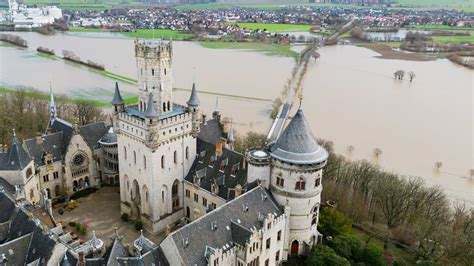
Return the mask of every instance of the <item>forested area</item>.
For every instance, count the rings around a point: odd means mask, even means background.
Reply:
[[[0,94],[0,132],[0,143],[9,145],[12,139],[12,131],[14,128],[19,139],[25,139],[34,137],[37,132],[44,133],[46,129],[50,116],[49,99],[49,95],[43,93],[36,90],[28,89],[20,89],[13,91],[4,89]],[[105,121],[107,118],[103,111],[92,102],[85,100],[71,100],[64,96],[59,95],[55,97],[55,101],[57,116],[73,124],[82,125],[99,121]]]

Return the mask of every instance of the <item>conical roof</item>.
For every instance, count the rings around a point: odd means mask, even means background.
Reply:
[[[21,170],[25,168],[32,160],[32,159],[26,152],[23,148],[21,144],[18,142],[15,131],[14,130],[13,135],[12,145],[8,154],[3,162],[0,161],[0,169],[7,170]]]
[[[189,99],[187,102],[188,105],[193,106],[197,106],[201,103],[200,102],[198,98],[195,83],[193,83],[191,94],[190,98]]]
[[[271,148],[271,152],[270,153],[272,157],[282,161],[297,164],[313,164],[325,161],[328,157],[328,152],[318,144],[312,133],[310,128],[301,108],[300,108],[295,115],[292,120],[282,134]]]
[[[111,102],[112,105],[119,105],[124,104],[124,101],[120,93],[118,83],[117,81],[115,84],[115,92],[113,98]]]
[[[153,98],[153,94],[150,93],[148,99],[147,108],[144,114],[146,118],[158,117],[159,115],[159,113],[155,110],[154,105]]]

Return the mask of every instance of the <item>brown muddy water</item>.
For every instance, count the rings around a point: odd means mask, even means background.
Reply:
[[[421,176],[427,184],[442,186],[453,200],[462,200],[474,206],[474,181],[469,172],[474,168],[474,131],[473,127],[474,101],[474,72],[445,60],[422,62],[391,60],[375,58],[378,54],[368,49],[354,46],[333,46],[320,49],[321,58],[311,65],[303,83],[304,95],[303,108],[316,137],[334,140],[336,151],[352,159],[366,159],[381,165],[385,169],[407,175]],[[241,133],[252,130],[266,133],[272,124],[269,115],[271,108],[271,100],[278,96],[294,64],[293,58],[269,56],[253,51],[209,49],[201,47],[198,43],[184,42],[174,42],[173,74],[175,88],[190,88],[194,76],[199,90],[203,91],[258,98],[263,100],[240,99],[233,97],[219,97],[219,108],[224,116],[232,117]],[[103,63],[109,71],[133,78],[136,74],[132,39],[126,39],[114,34],[85,34],[45,36],[34,33],[18,33],[29,42],[30,49],[24,50],[12,47],[0,46],[0,85],[28,85],[48,92],[50,80],[56,92],[68,95],[107,100],[112,96],[114,81],[82,67],[64,62],[36,56],[34,50],[40,45],[55,50],[59,56],[64,49],[70,50],[83,59]],[[200,93],[200,98],[205,112],[209,114],[214,110],[216,95]],[[416,72],[414,82],[394,80],[392,73],[399,69]],[[126,96],[134,96],[135,86],[119,82]],[[179,90],[175,92],[176,101],[184,103],[190,92]],[[374,149],[379,149],[383,152],[377,158],[374,154]],[[442,162],[442,166],[438,172],[435,162]]]

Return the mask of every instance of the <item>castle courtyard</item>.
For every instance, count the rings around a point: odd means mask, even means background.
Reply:
[[[53,209],[53,215],[57,221],[61,221],[64,226],[66,226],[65,231],[73,231],[84,241],[88,240],[92,237],[92,233],[95,229],[96,237],[103,240],[108,246],[111,242],[111,236],[113,236],[116,227],[119,235],[123,238],[123,244],[132,246],[132,242],[139,237],[140,231],[136,230],[131,222],[125,222],[121,220],[119,187],[103,187],[90,195],[77,199],[78,207],[70,211],[65,211],[63,215],[58,214],[58,209],[63,206],[62,204]],[[88,225],[86,235],[80,234],[72,227],[67,224],[70,222],[77,222]],[[160,243],[165,237],[164,233],[156,235],[153,235],[144,230],[144,235],[155,243]]]

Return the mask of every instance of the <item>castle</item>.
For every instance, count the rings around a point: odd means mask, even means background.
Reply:
[[[22,147],[15,138],[10,152],[0,153],[0,159],[4,168],[0,168],[0,174],[17,187],[14,191],[23,191],[26,200],[35,204],[39,199],[24,192],[39,187],[50,199],[60,195],[68,195],[89,186],[99,187],[104,182],[120,183],[120,211],[143,222],[145,230],[154,233],[166,232],[167,236],[161,243],[153,243],[142,235],[133,243],[133,255],[125,248],[119,237],[115,236],[110,251],[96,252],[104,244],[94,237],[82,246],[70,249],[61,256],[61,265],[75,264],[79,260],[86,264],[101,261],[102,265],[152,263],[166,265],[278,265],[292,255],[306,254],[322,238],[317,229],[322,188],[321,180],[328,157],[327,151],[317,143],[305,118],[301,105],[281,135],[263,149],[251,149],[242,154],[234,150],[234,127],[222,118],[217,106],[209,120],[201,111],[197,87],[193,83],[189,99],[184,106],[173,101],[172,58],[172,42],[135,40],[135,52],[138,75],[138,103],[126,106],[117,83],[113,99],[113,125],[97,124],[80,127],[72,125],[56,117],[52,98],[51,121],[46,135],[25,141]],[[46,174],[53,175],[54,184],[50,186],[40,178]],[[18,171],[13,179],[5,169],[12,167]],[[57,179],[54,171],[60,172]],[[58,194],[54,188],[58,184]]]

